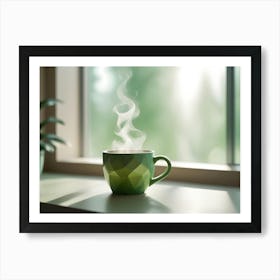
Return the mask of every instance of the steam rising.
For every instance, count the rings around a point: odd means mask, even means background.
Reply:
[[[117,150],[138,150],[142,149],[143,144],[146,138],[146,136],[143,132],[136,128],[134,126],[132,121],[139,116],[140,112],[134,101],[127,96],[127,89],[126,87],[128,82],[132,75],[132,71],[125,71],[125,73],[121,76],[122,80],[117,90],[117,96],[119,97],[120,103],[115,106],[113,110],[117,115],[117,131],[114,133],[121,139],[117,140],[113,140],[112,149]]]

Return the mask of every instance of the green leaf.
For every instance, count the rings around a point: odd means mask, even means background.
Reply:
[[[58,142],[64,144],[66,144],[66,142],[61,138],[54,134],[50,134],[40,133],[40,136],[41,140],[45,140],[52,143],[52,141]]]
[[[40,107],[41,109],[49,106],[53,106],[57,104],[58,103],[62,103],[63,101],[59,99],[53,98],[50,98],[40,101]]]
[[[49,123],[59,123],[63,125],[65,125],[64,121],[63,121],[60,119],[54,117],[51,117],[47,118],[48,119],[42,121],[40,124],[40,129]]]
[[[43,150],[49,152],[54,152],[56,148],[55,145],[54,145],[51,143],[46,142],[42,141],[40,141],[40,150]]]

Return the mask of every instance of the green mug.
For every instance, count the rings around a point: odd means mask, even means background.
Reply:
[[[147,188],[156,182],[162,180],[168,175],[171,170],[171,164],[168,158],[164,156],[154,156],[152,151],[148,150],[126,151],[121,151],[114,150],[110,151],[103,151],[103,170],[104,176],[114,194],[143,194]],[[159,160],[163,160],[167,162],[167,167],[165,171],[161,174],[156,177],[152,177],[154,176],[155,163]]]

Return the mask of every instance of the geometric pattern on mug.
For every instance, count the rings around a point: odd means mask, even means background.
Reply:
[[[119,187],[125,188],[127,192],[132,191],[139,190],[141,193],[149,185],[151,177],[151,173],[148,162],[145,162],[144,158],[139,158],[132,156],[125,161],[117,159],[115,161],[112,157],[107,160],[107,162],[104,162],[104,174],[106,179],[109,183],[112,188],[112,190],[117,192]]]

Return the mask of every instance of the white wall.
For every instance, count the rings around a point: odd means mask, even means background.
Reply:
[[[0,279],[152,279],[280,279],[279,208],[279,76],[279,15],[280,5],[279,1],[257,1],[253,0],[237,1],[144,1],[139,2],[103,1],[3,1],[1,3],[1,98],[0,102],[1,126],[1,182],[1,226],[1,256]],[[18,45],[117,45],[178,45],[263,45],[262,113],[263,137],[263,234],[87,234],[19,234],[18,139]]]

